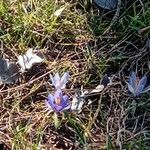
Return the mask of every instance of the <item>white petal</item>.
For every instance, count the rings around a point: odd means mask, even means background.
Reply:
[[[35,54],[31,57],[31,61],[30,59],[29,64],[39,63],[43,61],[43,58],[41,58]]]
[[[104,85],[98,85],[95,89],[90,92],[93,93],[97,93],[101,92],[104,88]]]
[[[80,113],[82,109],[84,103],[84,99],[79,96],[75,95],[73,98],[72,102],[71,103],[71,110],[74,111],[78,111],[78,113]]]
[[[34,65],[32,64],[43,62],[44,59],[36,54],[37,53],[33,53],[33,49],[30,48],[24,55],[19,55],[18,58],[18,62],[21,67],[21,71],[23,72],[27,69],[29,69]]]

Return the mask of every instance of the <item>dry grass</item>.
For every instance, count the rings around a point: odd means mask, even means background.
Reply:
[[[128,91],[125,83],[131,71],[137,71],[140,76],[145,74],[149,77],[149,71],[148,64],[150,59],[149,28],[150,24],[149,1],[123,2],[120,8],[120,13],[116,21],[111,24],[115,11],[105,11],[89,1],[85,3],[81,0],[76,2],[70,1],[59,1],[47,0],[41,1],[37,0],[15,1],[10,0],[6,1],[2,0],[0,4],[0,47],[2,56],[16,62],[18,54],[22,54],[30,48],[35,48],[42,52],[45,57],[44,63],[35,65],[30,70],[23,74],[21,74],[18,82],[12,85],[1,85],[0,92],[0,149],[17,150],[29,150],[70,149],[74,150],[87,149],[104,149],[111,150],[115,149],[140,150],[145,150],[150,148],[149,140],[150,138],[150,94],[143,94],[135,103],[135,100]],[[58,72],[63,74],[65,71],[69,71],[71,77],[65,92],[69,95],[71,101],[75,91],[80,90],[82,85],[85,89],[91,90],[97,85],[104,74],[107,74],[112,77],[112,85],[107,86],[101,93],[94,95],[88,95],[85,99],[85,103],[81,113],[69,112],[60,115],[61,125],[56,131],[54,126],[53,113],[48,113],[45,103],[48,93],[54,90],[50,83],[49,74]],[[53,16],[54,12],[63,7],[66,9],[57,17]]]

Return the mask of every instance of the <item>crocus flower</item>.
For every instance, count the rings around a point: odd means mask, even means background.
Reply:
[[[64,73],[64,74],[61,78],[57,72],[54,77],[51,75],[50,74],[50,78],[54,87],[57,89],[65,89],[66,85],[67,81],[68,83],[69,73],[65,72],[67,73]]]
[[[61,112],[65,110],[68,110],[70,108],[69,99],[67,95],[63,95],[62,91],[59,89],[54,93],[54,96],[51,94],[48,95],[48,101],[47,99],[46,103],[48,107],[48,108],[52,109],[57,112]]]
[[[145,76],[144,76],[140,79],[136,76],[135,72],[132,72],[131,76],[130,77],[128,82],[127,83],[128,88],[131,93],[132,93],[134,97],[141,95],[141,94],[149,91],[150,90],[150,86],[146,87],[145,86],[147,81],[147,77]]]

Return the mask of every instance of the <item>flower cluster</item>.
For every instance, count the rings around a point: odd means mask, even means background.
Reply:
[[[67,83],[70,76],[69,77],[69,73],[66,72],[61,78],[57,72],[54,76],[50,75],[50,77],[52,84],[55,88],[55,93],[52,95],[50,92],[46,101],[46,106],[47,104],[48,108],[56,112],[61,112],[65,110],[77,110],[76,108],[78,104],[75,103],[80,103],[82,108],[83,103],[83,99],[82,102],[79,97],[77,99],[76,95],[75,97],[72,102],[72,103],[69,102],[69,98],[68,96],[64,94],[62,90],[66,88],[66,83]],[[147,86],[146,88],[147,78],[145,75],[140,79],[136,76],[135,72],[132,72],[130,78],[129,76],[129,81],[127,82],[128,90],[132,93],[134,97],[138,97],[139,96],[143,93],[150,91],[150,86]],[[97,89],[93,89],[96,91],[98,90],[99,92],[99,89],[95,88]]]
[[[62,111],[70,109],[69,97],[67,95],[63,95],[62,89],[65,89],[66,85],[67,81],[68,83],[69,73],[66,72],[61,78],[57,72],[54,77],[51,74],[50,76],[51,82],[52,80],[52,85],[54,86],[56,90],[54,94],[55,95],[49,94],[48,96],[48,100],[46,102],[47,106],[51,109],[52,109],[57,112],[62,112]]]

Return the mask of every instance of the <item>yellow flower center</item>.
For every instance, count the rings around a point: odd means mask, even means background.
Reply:
[[[56,97],[58,98],[55,98],[55,104],[60,105],[61,104],[61,100],[60,97]]]

